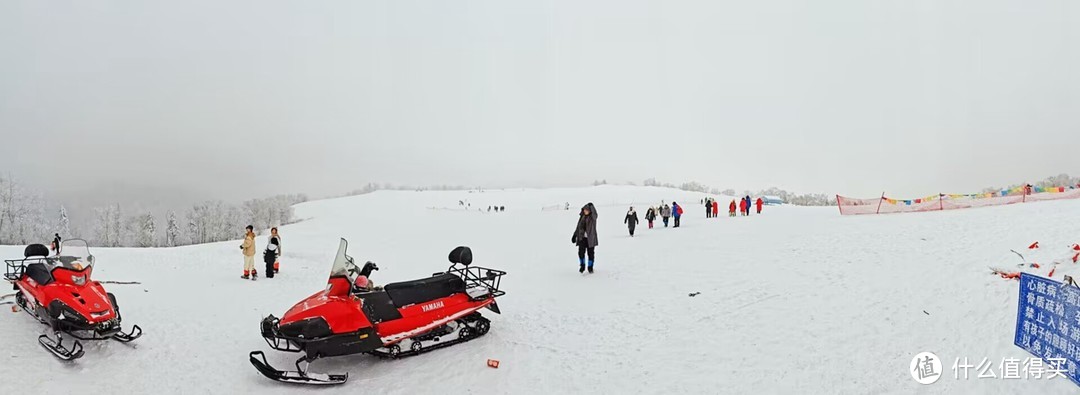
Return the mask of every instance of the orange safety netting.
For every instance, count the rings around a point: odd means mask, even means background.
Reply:
[[[838,207],[842,215],[879,214],[948,210],[1002,205],[1052,200],[1073,199],[1080,198],[1080,186],[1068,186],[1064,187],[1019,187],[992,193],[964,194],[938,194],[916,199],[896,199],[888,198],[883,194],[881,198],[861,199],[845,197],[837,195]]]

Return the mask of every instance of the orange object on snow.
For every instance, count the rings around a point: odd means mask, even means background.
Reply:
[[[1031,266],[1037,269],[1040,268],[1040,265],[1036,263],[1032,263]]]
[[[18,307],[13,305],[11,308],[12,313],[17,313],[18,311]]]
[[[1076,253],[1072,258],[1073,263],[1077,263],[1080,258],[1080,253]]]
[[[1035,249],[1039,248],[1039,242],[1036,241],[1027,248],[1031,249]]]
[[[500,361],[492,359],[488,359],[487,362],[487,366],[493,368],[497,369],[499,367]]]
[[[1056,266],[1055,268],[1052,268],[1052,269],[1048,275],[1048,277],[1053,277],[1054,274],[1056,270]]]

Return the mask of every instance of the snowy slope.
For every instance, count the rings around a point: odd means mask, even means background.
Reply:
[[[283,274],[251,283],[238,279],[242,266],[238,241],[168,249],[96,249],[98,280],[140,280],[143,285],[113,285],[127,325],[139,323],[147,333],[133,344],[88,343],[85,357],[71,365],[57,361],[35,343],[44,328],[23,314],[0,309],[1,350],[10,357],[0,367],[2,377],[0,393],[63,393],[88,386],[116,387],[119,393],[293,393],[326,390],[288,386],[262,378],[246,361],[249,350],[267,350],[272,364],[287,368],[298,355],[270,351],[258,334],[258,321],[268,313],[280,315],[295,302],[323,287],[339,236],[347,238],[354,258],[379,262],[376,283],[414,279],[446,268],[446,253],[459,244],[473,247],[477,264],[507,270],[500,315],[484,312],[493,321],[491,333],[479,340],[396,362],[359,355],[318,361],[312,371],[350,372],[350,382],[328,392],[396,394],[463,392],[481,394],[572,393],[1076,393],[1071,381],[953,380],[948,369],[955,357],[983,358],[1028,357],[1012,343],[1018,283],[988,275],[987,265],[1009,266],[1019,260],[1007,250],[1039,240],[1045,248],[1080,242],[1080,202],[1069,201],[909,215],[840,217],[835,208],[768,207],[761,217],[706,220],[698,202],[704,195],[659,188],[603,186],[593,188],[468,192],[385,192],[297,205],[301,223],[283,227]],[[596,274],[580,276],[570,239],[578,208],[588,200],[597,203],[600,222]],[[684,228],[647,230],[643,223],[636,238],[629,238],[621,220],[628,204],[634,204],[643,220],[645,205],[662,199],[685,203]],[[908,362],[919,351],[934,351],[945,360],[947,376],[932,386],[920,386],[907,374]],[[0,247],[0,257],[18,257],[22,247]],[[505,214],[477,210],[491,204],[507,206]],[[571,202],[570,212],[540,209]],[[499,370],[484,366],[488,357],[503,361]],[[458,200],[471,201],[473,211],[460,210]]]

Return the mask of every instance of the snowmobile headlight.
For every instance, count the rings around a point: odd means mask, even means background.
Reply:
[[[84,285],[86,281],[85,275],[72,275],[71,278],[73,283],[80,286]]]

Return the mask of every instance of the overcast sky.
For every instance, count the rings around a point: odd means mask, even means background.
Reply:
[[[1043,0],[593,1],[60,1],[9,0],[0,2],[0,170],[46,189],[66,193],[155,191],[153,195],[244,198],[280,193],[337,194],[377,181],[404,184],[460,184],[494,186],[584,185],[595,179],[689,181],[738,190],[778,186],[790,190],[872,197],[884,190],[897,197],[971,191],[1069,172],[1080,175],[1080,2]]]

